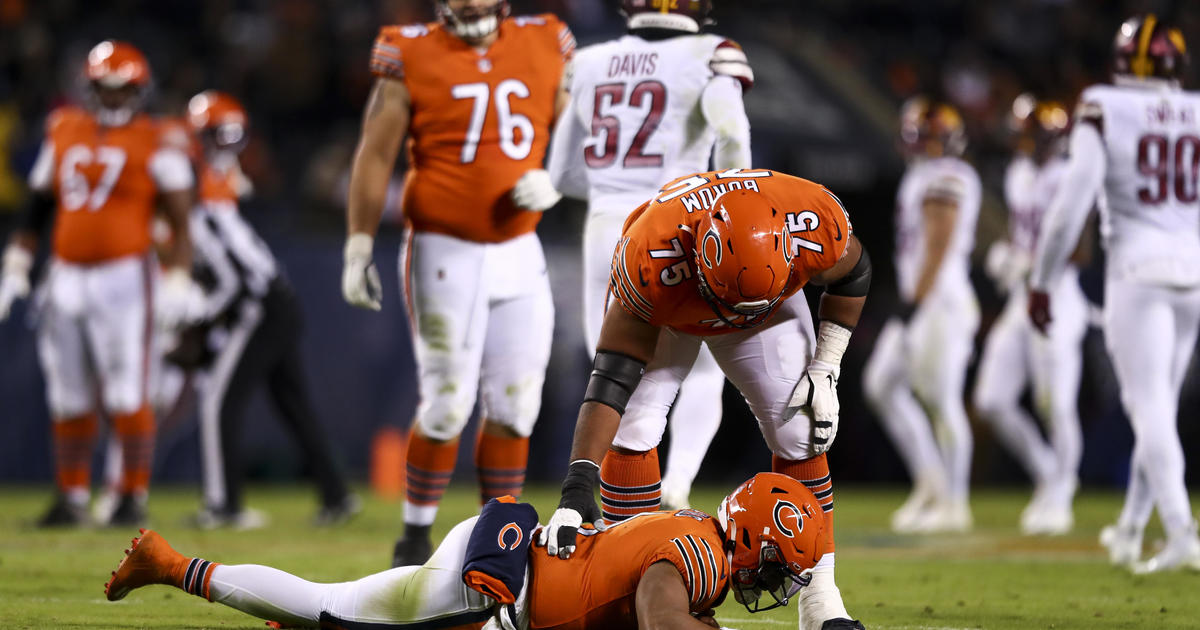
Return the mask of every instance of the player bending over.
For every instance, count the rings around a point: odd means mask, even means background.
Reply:
[[[580,537],[573,561],[566,563],[529,548],[539,526],[534,508],[507,497],[487,503],[479,515],[455,525],[425,565],[394,568],[347,583],[317,584],[276,569],[259,565],[224,565],[179,554],[157,533],[142,529],[106,587],[107,598],[115,602],[141,586],[163,583],[273,622],[274,627],[477,629],[656,628],[676,629],[719,627],[711,616],[729,590],[752,613],[788,604],[790,597],[808,583],[828,537],[818,501],[806,486],[785,475],[761,472],[723,499],[716,518],[695,510],[646,513],[603,531],[589,530]]]

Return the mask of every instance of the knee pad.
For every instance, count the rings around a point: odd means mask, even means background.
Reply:
[[[471,416],[475,399],[475,385],[442,379],[427,379],[429,386],[423,389],[415,420],[422,433],[432,439],[439,440],[449,440],[459,436]]]
[[[110,416],[128,415],[137,412],[147,402],[138,387],[123,386],[118,383],[105,384],[102,395],[105,410]]]
[[[501,383],[486,383],[482,384],[481,399],[482,416],[491,421],[510,428],[521,437],[529,437],[536,422],[540,409],[542,390],[544,379],[540,377],[529,377],[505,384]]]

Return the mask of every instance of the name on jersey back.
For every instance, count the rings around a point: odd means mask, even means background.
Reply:
[[[1197,119],[1194,108],[1189,104],[1176,108],[1171,102],[1164,100],[1156,104],[1147,106],[1146,113],[1146,120],[1150,126],[1175,124],[1189,126],[1196,126]]]
[[[615,78],[645,76],[651,75],[655,73],[658,60],[658,52],[633,54],[613,55],[608,65],[608,78]]]

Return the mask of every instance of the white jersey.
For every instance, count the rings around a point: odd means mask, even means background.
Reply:
[[[1024,155],[1014,157],[1006,169],[1004,180],[1004,195],[1008,213],[1009,241],[1015,254],[1033,255],[1039,225],[1045,205],[1039,205],[1035,190],[1039,169],[1033,159]]]
[[[568,192],[586,181],[586,195],[593,212],[619,211],[626,214],[646,200],[660,185],[682,175],[708,170],[715,143],[721,131],[719,122],[710,119],[727,115],[739,119],[734,125],[746,135],[743,167],[749,167],[748,134],[738,81],[748,87],[753,79],[741,49],[734,42],[713,34],[686,34],[652,42],[632,34],[578,50],[574,58],[570,84],[571,103],[558,125],[549,168],[558,188]],[[715,78],[725,81],[719,88],[730,91],[736,101],[716,115],[702,103]]]
[[[1092,123],[1099,129],[1105,149],[1104,188],[1106,203],[1102,204],[1102,233],[1108,255],[1109,275],[1119,279],[1191,286],[1200,285],[1200,187],[1197,180],[1200,167],[1200,95],[1162,86],[1124,86],[1096,85],[1084,90],[1077,113],[1081,124]]]
[[[904,174],[897,194],[895,263],[900,297],[906,301],[913,300],[920,271],[924,263],[925,246],[923,212],[923,203],[926,198],[932,196],[957,200],[959,208],[957,222],[933,291],[952,290],[970,290],[969,272],[970,264],[969,257],[974,245],[974,237],[981,200],[981,186],[978,174],[972,166],[958,158],[944,157],[913,162]]]

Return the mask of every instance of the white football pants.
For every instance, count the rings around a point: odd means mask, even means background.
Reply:
[[[930,295],[906,325],[895,317],[887,323],[878,337],[864,372],[864,392],[915,482],[935,476],[945,481],[951,499],[962,502],[967,500],[973,442],[963,399],[966,372],[979,319],[977,302],[969,291],[943,291]]]
[[[646,451],[657,446],[666,427],[667,414],[703,343],[707,344],[724,374],[742,394],[756,419],[765,441],[773,453],[787,459],[801,460],[813,457],[811,446],[813,428],[811,418],[800,414],[785,422],[783,416],[793,390],[810,361],[815,339],[812,318],[803,294],[799,293],[784,302],[766,324],[751,329],[720,335],[701,337],[686,334],[667,328],[662,329],[655,355],[630,400],[613,443],[617,447],[638,451]]]
[[[990,422],[998,437],[1023,466],[1036,483],[1076,477],[1082,452],[1082,436],[1077,407],[1077,399],[1082,367],[1081,343],[1087,329],[1087,301],[1078,283],[1078,272],[1071,266],[1051,295],[1052,320],[1047,335],[1040,334],[1029,321],[1027,292],[1021,287],[1012,293],[1002,313],[989,332],[980,361],[973,397],[974,405],[984,419]],[[1035,421],[1020,405],[1020,395],[1028,384],[1033,388],[1034,409],[1048,425],[1049,444],[1042,436]]]
[[[400,255],[401,276],[411,323],[419,379],[420,401],[415,419],[423,434],[438,441],[456,438],[469,420],[478,393],[484,418],[512,429],[520,436],[530,436],[540,408],[542,389],[553,337],[554,309],[542,246],[534,232],[500,243],[477,243],[439,234],[410,232]]]
[[[46,381],[48,405],[53,419],[64,419],[102,410],[111,416],[134,413],[147,401],[151,342],[151,286],[154,278],[147,256],[128,256],[113,261],[90,265],[76,265],[57,259],[51,260],[46,286],[46,302],[40,318],[37,335],[39,355]]]
[[[1177,429],[1178,403],[1185,373],[1193,352],[1200,323],[1200,287],[1181,288],[1147,285],[1108,278],[1104,314],[1106,344],[1115,369],[1123,406],[1133,428],[1135,439],[1131,465],[1131,480],[1121,518],[1121,525],[1144,527],[1152,507],[1156,507],[1168,535],[1188,530],[1193,519],[1184,478],[1185,460]]]
[[[701,344],[691,366],[678,387],[678,396],[674,403],[674,413],[670,415],[671,445],[662,482],[664,495],[672,496],[687,495],[713,438],[718,430],[722,416],[722,395],[725,377],[708,347]],[[594,355],[606,309],[613,254],[627,216],[634,208],[600,211],[593,209],[587,217],[584,238],[584,314],[585,334],[589,355]],[[671,408],[669,404],[663,413],[669,413]]]
[[[411,624],[415,627],[451,628],[487,620],[496,601],[464,585],[462,574],[467,543],[477,517],[472,517],[454,527],[424,565],[400,567],[367,576],[355,581],[329,584],[310,582],[283,571],[262,565],[218,565],[213,569],[209,592],[212,600],[259,618],[304,627],[316,627],[322,620],[334,627],[342,627],[347,622],[361,624]]]

